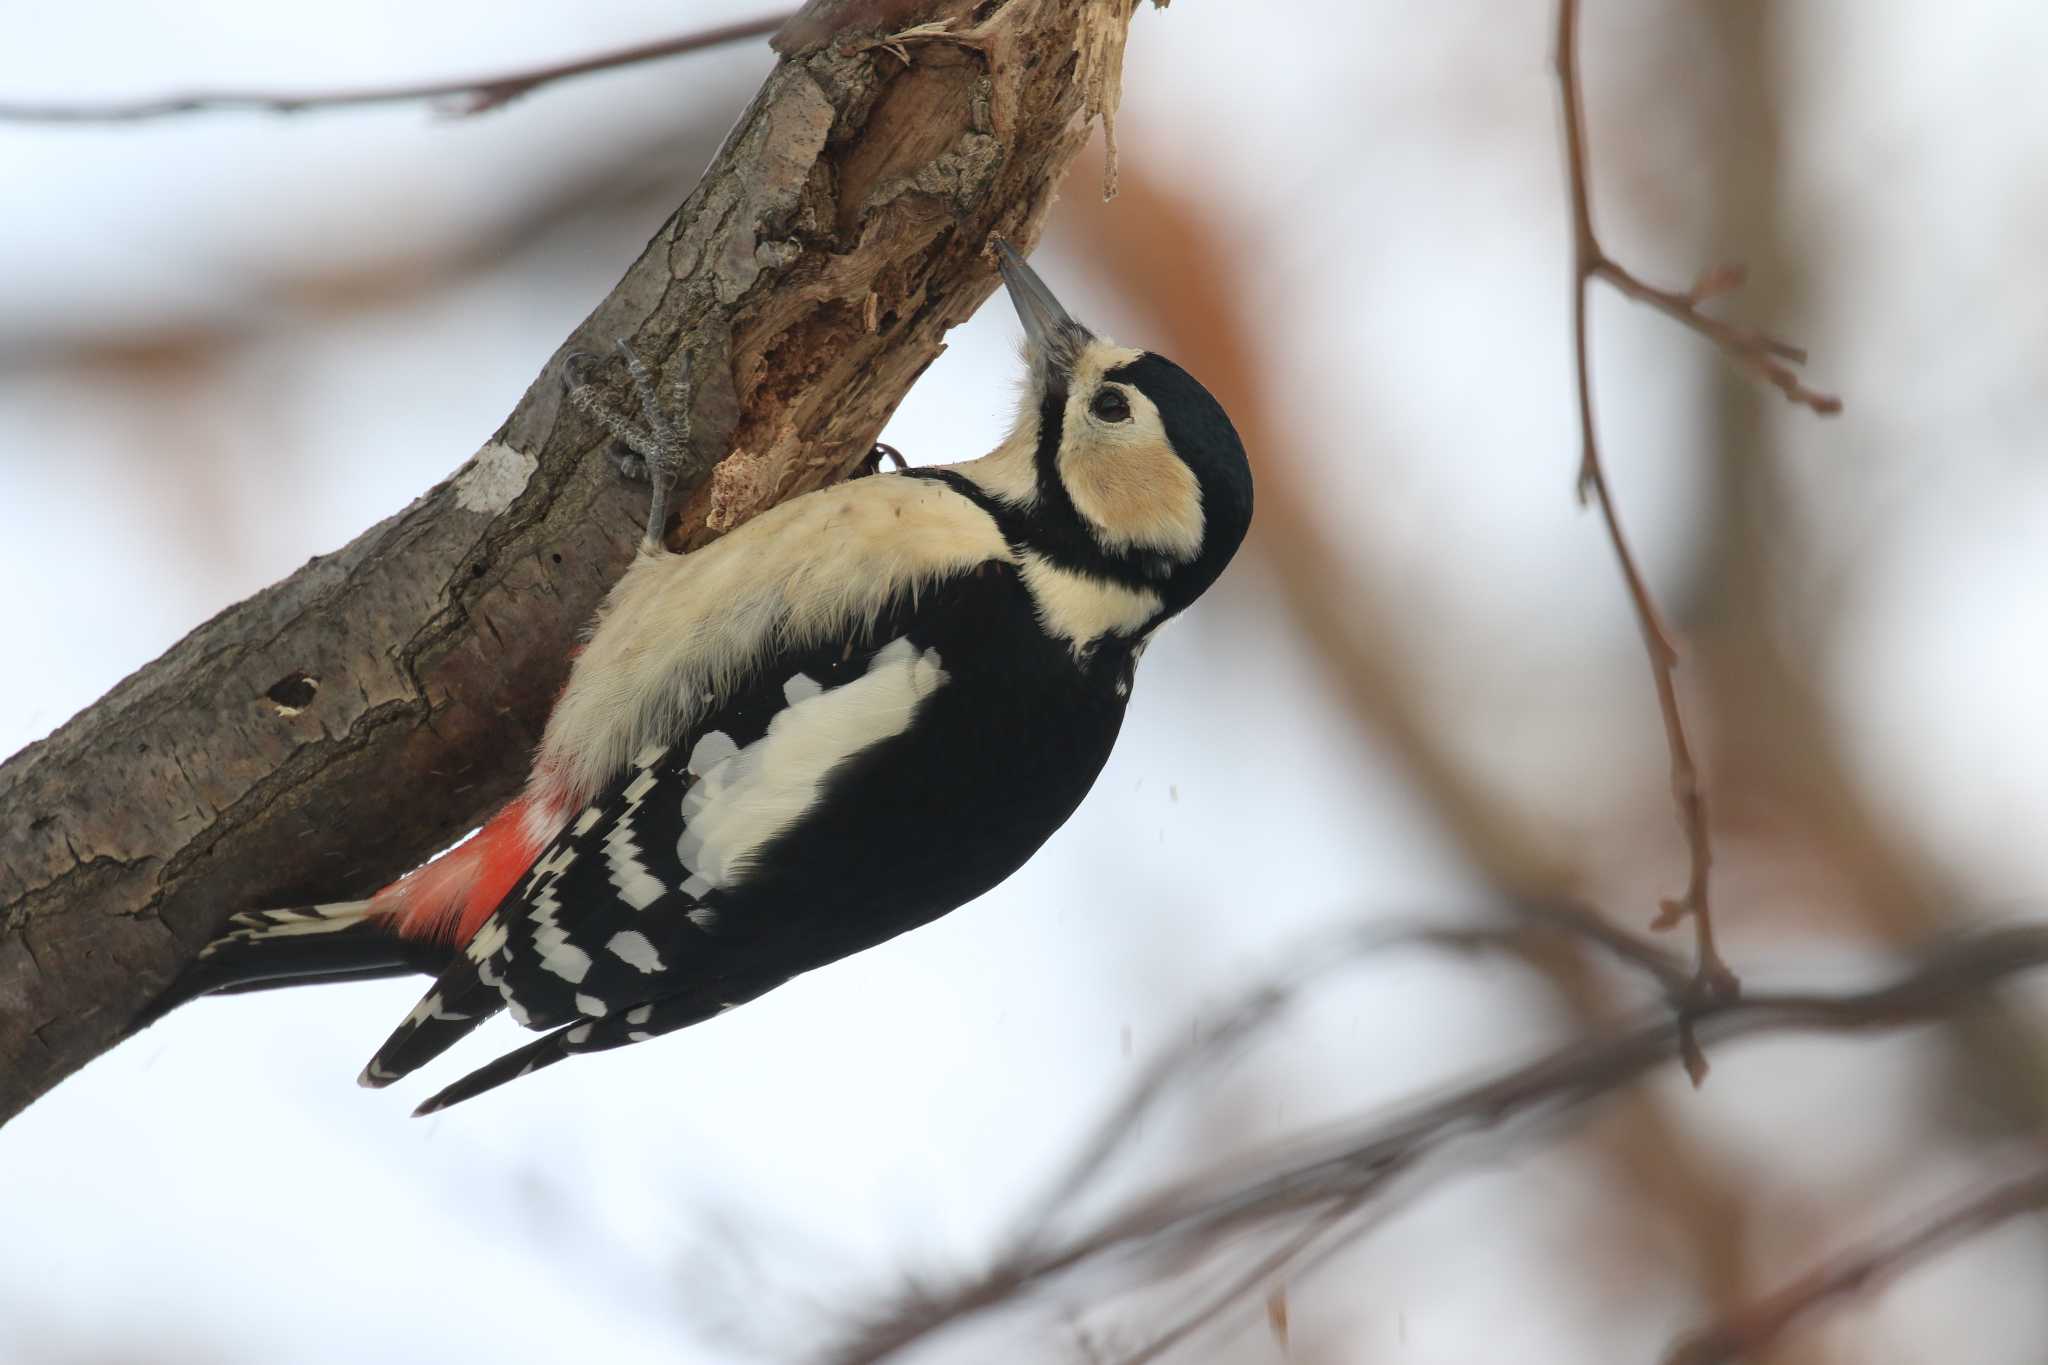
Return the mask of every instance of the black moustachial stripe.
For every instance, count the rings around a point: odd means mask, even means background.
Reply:
[[[1048,394],[1041,407],[1038,445],[1034,456],[1038,499],[1025,508],[1000,500],[963,475],[942,468],[905,470],[906,476],[940,481],[988,512],[1013,552],[1034,552],[1057,567],[1122,586],[1152,590],[1173,572],[1173,563],[1163,555],[1146,549],[1112,553],[1101,545],[1073,503],[1057,471],[1057,457],[1065,399],[1064,389]]]

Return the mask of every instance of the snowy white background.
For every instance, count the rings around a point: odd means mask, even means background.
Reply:
[[[406,1118],[411,1101],[518,1039],[489,1028],[409,1093],[366,1094],[351,1078],[417,992],[409,981],[196,1005],[101,1059],[0,1131],[0,1362],[406,1362],[790,1359],[903,1273],[974,1265],[1142,1062],[1334,923],[1487,910],[1486,891],[1271,602],[1270,570],[1255,551],[1148,655],[1119,752],[1081,813],[1030,867],[979,904],[681,1036],[563,1066],[428,1122]],[[0,127],[0,754],[36,739],[208,616],[398,508],[473,450],[676,202],[770,62],[754,45],[555,87],[484,119],[436,122],[417,108],[295,117],[213,116],[116,129]],[[1469,758],[1579,841],[1636,808],[1613,914],[1636,921],[1680,877],[1647,678],[1598,525],[1574,506],[1563,207],[1546,4],[1296,3],[1249,24],[1242,7],[1187,0],[1135,21],[1121,130],[1126,158],[1206,204],[1233,241],[1274,404],[1354,564],[1412,601],[1411,657]],[[2028,3],[1790,0],[1774,59],[1798,70],[1785,147],[1786,229],[1827,244],[1791,329],[1850,411],[1831,424],[1769,414],[1828,648],[1813,660],[1894,836],[1991,910],[2038,913],[2048,896],[2037,833],[2048,820],[2048,281],[2035,258],[2048,226],[2048,20]],[[1485,1170],[1406,1210],[1290,1295],[1296,1358],[1416,1362],[1649,1360],[1700,1311],[1654,1243],[1628,1266],[1589,1254],[1630,1213],[1599,1161],[1565,1148]],[[495,72],[754,13],[753,5],[604,0],[566,9],[387,0],[329,13],[195,0],[175,6],[37,6],[9,17],[0,98],[91,99],[193,86],[330,87]],[[1398,955],[1343,977],[1186,1115],[1144,1135],[1138,1182],[1519,1058],[1566,1027],[1527,981],[1498,965]],[[1928,1157],[1930,1042],[1769,1044],[1728,1051],[1705,1092],[1652,1083],[1710,1153],[1798,1211],[1755,1235],[1874,1227],[1966,1178],[1954,1149]],[[1678,3],[1588,6],[1587,51],[1609,244],[1652,277],[1677,281],[1744,244],[1701,240],[1688,146],[1645,83],[1669,77],[1691,118],[1712,116],[1714,71],[1689,67]],[[1711,353],[1668,323],[1600,301],[1600,413],[1633,532],[1660,586],[1682,578],[1702,497]],[[2032,1362],[2048,1337],[2042,1241],[2022,1226],[1977,1243],[1819,1335],[1848,1361]],[[1015,323],[999,299],[959,332],[884,434],[920,464],[979,454],[1008,421]],[[1875,964],[1730,896],[1730,950],[1754,982],[1843,980]],[[1082,318],[1145,345],[1145,317],[1058,220],[1038,266]],[[1274,1361],[1281,1349],[1251,1316],[1185,1358]],[[983,1337],[932,1359],[1019,1359]],[[1757,1289],[1800,1262],[1758,1245]]]

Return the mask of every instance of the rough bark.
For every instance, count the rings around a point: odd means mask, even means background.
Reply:
[[[834,480],[856,463],[910,385],[995,285],[983,248],[992,233],[1031,243],[1060,178],[1085,138],[1088,103],[1113,90],[1132,0],[814,0],[776,40],[782,58],[689,198],[535,380],[503,426],[451,478],[340,550],[209,621],[45,740],[0,765],[0,1122],[111,1045],[233,911],[363,895],[454,840],[515,791],[578,632],[633,550],[645,499],[602,459],[603,433],[561,399],[559,361],[570,350],[604,351],[619,336],[664,373],[688,359],[694,464],[677,535],[686,542],[776,500]],[[876,39],[945,20],[952,28],[885,48]]]

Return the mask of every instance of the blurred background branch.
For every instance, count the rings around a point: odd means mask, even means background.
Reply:
[[[585,57],[497,75],[365,89],[298,92],[203,91],[117,102],[67,104],[0,101],[0,121],[32,123],[96,123],[145,121],[198,112],[249,111],[287,114],[419,101],[436,102],[440,113],[462,118],[497,109],[543,86],[563,80],[693,53],[735,42],[772,35],[787,23],[793,12],[787,11],[756,19],[695,30],[669,38],[638,43]]]
[[[1557,0],[1556,57],[1572,223],[1573,288],[1572,323],[1578,417],[1582,447],[1578,491],[1597,500],[1647,650],[1670,758],[1671,786],[1691,866],[1684,894],[1663,900],[1654,926],[1664,930],[1690,918],[1696,931],[1696,986],[1703,999],[1734,994],[1740,984],[1716,948],[1710,906],[1711,830],[1703,777],[1687,732],[1675,674],[1680,654],[1629,546],[1609,484],[1596,433],[1588,339],[1588,296],[1594,280],[1604,280],[1632,299],[1648,303],[1715,342],[1722,350],[1822,416],[1840,412],[1840,400],[1805,389],[1786,364],[1804,363],[1805,352],[1753,330],[1731,326],[1700,313],[1699,304],[1740,284],[1741,272],[1727,269],[1704,273],[1692,291],[1683,295],[1646,285],[1604,252],[1593,226],[1583,87],[1579,69],[1579,0]],[[1706,1059],[1695,1047],[1686,1048],[1686,1066],[1696,1085],[1706,1076]]]
[[[1224,1168],[1192,1174],[1129,1203],[1079,1233],[1045,1246],[1029,1241],[951,1289],[925,1285],[866,1318],[874,1323],[828,1358],[849,1365],[881,1361],[975,1313],[1047,1291],[1065,1277],[1110,1266],[1142,1278],[1192,1278],[1207,1259],[1242,1252],[1244,1240],[1264,1234],[1279,1240],[1258,1253],[1250,1277],[1229,1279],[1189,1320],[1206,1324],[1233,1303],[1248,1312],[1243,1297],[1345,1224],[1352,1238],[1366,1230],[1367,1201],[1414,1196],[1456,1142],[1488,1134],[1518,1146],[1555,1133],[1558,1122],[1636,1082],[1654,1065],[1681,1056],[1693,1032],[1724,1041],[1786,1031],[1869,1032],[1900,1028],[1939,1017],[2015,976],[2048,965],[2048,926],[2003,930],[1933,948],[1919,965],[1887,985],[1856,992],[1755,992],[1700,1002],[1684,1018],[1666,1017],[1568,1045],[1510,1071],[1395,1115],[1358,1117],[1314,1138],[1287,1140]],[[2044,1203],[2034,1181],[1940,1218],[1893,1249],[1867,1257],[1882,1266]],[[1220,1036],[1234,1044],[1276,1018],[1276,997],[1262,994],[1238,1005]],[[1873,1278],[1875,1272],[1836,1267],[1827,1293],[1807,1298],[1831,1298]],[[1166,1073],[1176,1084],[1192,1082],[1195,1049],[1167,1054]],[[1762,1341],[1761,1306],[1747,1320]],[[1085,1293],[1114,1294],[1115,1285],[1097,1283]],[[1151,1344],[1120,1360],[1151,1359]]]
[[[1926,1260],[2021,1215],[2040,1213],[2048,1204],[2048,1171],[2037,1169],[2003,1182],[1921,1218],[1902,1232],[1862,1245],[1841,1249],[1817,1267],[1777,1291],[1679,1342],[1667,1358],[1667,1365],[1730,1365],[1734,1361],[1758,1358],[1799,1322],[1858,1294],[1880,1289]]]

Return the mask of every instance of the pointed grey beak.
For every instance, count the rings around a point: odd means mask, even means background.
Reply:
[[[1068,372],[1086,344],[1093,339],[1093,333],[1072,318],[1043,281],[1007,241],[998,238],[993,241],[1002,278],[1024,328],[1033,362],[1042,380]]]

